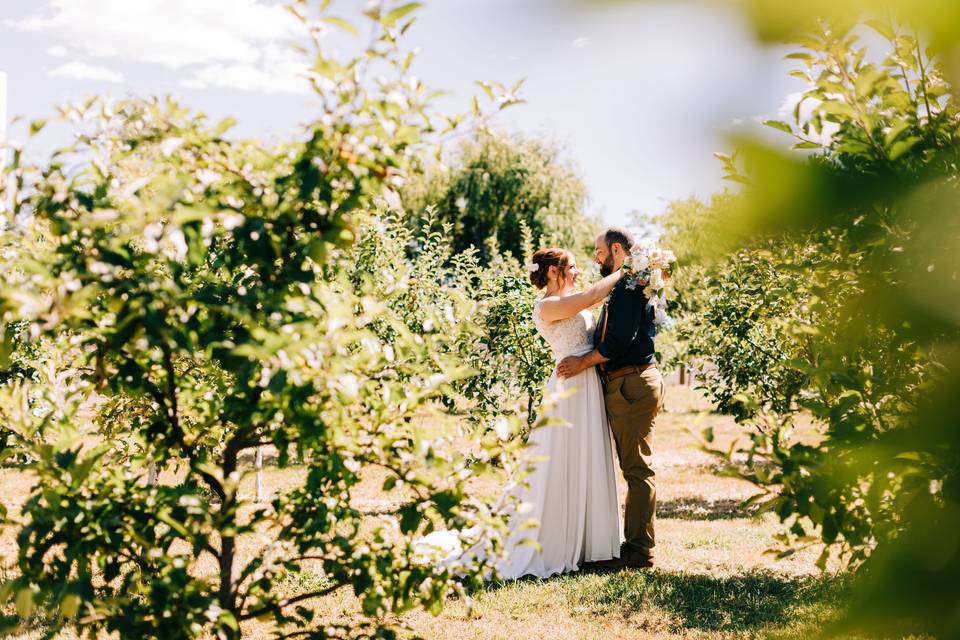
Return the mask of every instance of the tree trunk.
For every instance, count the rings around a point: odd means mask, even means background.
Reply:
[[[220,579],[219,602],[221,608],[232,613],[238,621],[240,612],[236,610],[236,595],[234,590],[233,575],[236,546],[235,535],[222,536],[219,558]],[[236,522],[236,501],[239,488],[235,488],[225,492],[219,516],[222,520],[219,524],[219,530],[233,529]],[[223,478],[227,479],[237,470],[238,460],[238,453],[233,447],[234,442],[229,442],[224,451],[223,468]],[[240,632],[222,625],[218,630],[228,640],[239,640],[241,636]]]
[[[259,503],[263,501],[263,452],[262,447],[257,447],[256,452],[256,460],[255,464],[256,472],[256,495],[255,500]]]

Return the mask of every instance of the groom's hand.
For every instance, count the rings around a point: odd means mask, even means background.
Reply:
[[[583,358],[578,356],[569,356],[563,359],[562,359],[557,368],[557,373],[560,378],[569,378],[575,376],[585,369],[583,362]]]

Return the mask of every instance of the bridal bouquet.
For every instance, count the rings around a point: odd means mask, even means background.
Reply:
[[[663,249],[650,240],[644,240],[636,243],[628,257],[624,261],[622,268],[624,272],[623,280],[627,288],[632,290],[639,286],[643,287],[643,292],[649,301],[648,306],[654,310],[654,324],[660,327],[668,327],[673,323],[666,310],[665,283],[675,268],[677,260],[672,251]]]

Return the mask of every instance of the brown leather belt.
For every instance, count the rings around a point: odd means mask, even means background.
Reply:
[[[648,363],[650,364],[638,365],[634,365],[617,369],[610,372],[604,372],[601,376],[604,383],[606,383],[624,376],[636,373],[640,373],[648,369],[656,367],[656,363]]]

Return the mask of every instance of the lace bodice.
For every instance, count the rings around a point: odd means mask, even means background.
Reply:
[[[595,323],[594,317],[587,309],[569,318],[555,321],[548,321],[543,319],[540,312],[543,300],[538,300],[533,309],[533,320],[538,331],[546,340],[550,346],[554,356],[558,360],[569,355],[581,354],[592,349],[592,342]]]

